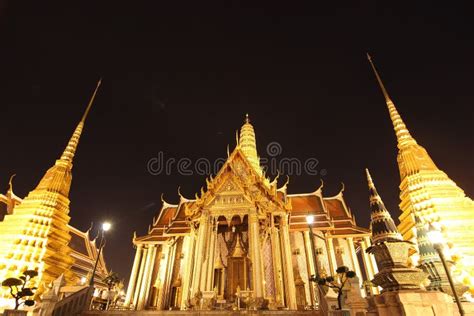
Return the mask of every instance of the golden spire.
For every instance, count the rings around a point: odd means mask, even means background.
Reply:
[[[385,98],[385,99],[394,128],[396,135],[398,144],[398,148],[400,149],[409,145],[417,144],[415,140],[410,134],[407,128],[398,112],[387,91],[369,54],[366,54],[373,70],[379,85]]]
[[[59,160],[68,163],[72,163],[73,158],[75,154],[84,125],[85,121],[93,103],[96,96],[98,90],[101,84],[101,80],[99,80],[96,87],[94,92],[82,117],[67,145],[66,149],[64,151]]]
[[[246,114],[245,122],[241,128],[240,133],[239,145],[243,153],[249,162],[260,175],[261,171],[259,160],[257,153],[256,144],[256,139],[254,129],[250,122],[248,114]]]
[[[35,285],[39,288],[37,293],[41,294],[45,289],[44,285],[48,284],[64,274],[69,283],[74,282],[74,274],[71,268],[74,261],[69,244],[71,236],[68,224],[70,220],[69,211],[69,194],[72,178],[72,162],[87,115],[93,103],[96,94],[100,85],[99,81],[90,101],[64,152],[52,167],[48,169],[35,189],[28,194],[0,224],[0,271],[0,280],[12,275],[17,275],[26,264],[29,269],[36,269],[39,273]],[[29,254],[30,258],[20,264],[15,261],[7,260],[18,253]],[[0,296],[3,295],[0,289]]]

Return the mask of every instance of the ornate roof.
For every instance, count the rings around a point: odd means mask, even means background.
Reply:
[[[323,184],[315,191],[310,193],[296,194],[289,194],[287,199],[291,202],[290,229],[295,230],[302,230],[307,229],[306,215],[312,215],[316,218],[313,227],[330,232],[333,235],[362,234],[368,234],[369,230],[358,226],[352,213],[346,203],[343,194],[343,188],[337,195],[330,197],[323,197]]]
[[[224,216],[228,224],[235,215],[242,217],[248,214],[249,207],[256,209],[260,218],[266,218],[265,212],[270,212],[276,215],[290,214],[290,230],[307,230],[306,216],[310,214],[315,215],[316,219],[314,226],[327,231],[335,235],[345,235],[349,234],[368,235],[369,230],[357,226],[354,218],[343,197],[342,190],[334,197],[322,197],[322,184],[315,192],[299,194],[287,194],[288,180],[282,187],[278,188],[277,177],[271,182],[265,175],[259,165],[255,142],[255,133],[247,117],[246,121],[241,130],[240,137],[235,148],[229,156],[215,177],[210,176],[206,181],[206,187],[192,200],[183,197],[178,189],[180,199],[178,204],[171,204],[162,200],[163,204],[157,217],[149,228],[146,235],[133,238],[134,243],[163,243],[171,237],[187,234],[191,231],[191,227],[198,221],[203,210],[210,210],[220,216]]]

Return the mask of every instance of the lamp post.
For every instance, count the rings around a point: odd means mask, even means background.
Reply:
[[[313,262],[315,271],[314,280],[312,280],[316,283],[316,287],[317,294],[316,296],[318,300],[318,305],[320,301],[319,284],[318,285],[319,274],[319,270],[317,260],[316,250],[314,240],[314,236],[312,228],[312,224],[314,223],[314,216],[312,215],[307,215],[306,217],[306,221],[308,225],[309,234],[310,238],[310,245],[312,250]]]
[[[462,305],[458,296],[456,292],[452,278],[443,253],[443,237],[440,231],[430,223],[428,233],[428,237],[432,243],[440,258],[444,268],[452,291],[460,314],[462,316],[466,315],[465,314]]]
[[[100,240],[98,253],[94,266],[89,284],[90,287],[93,287],[94,283],[94,280],[98,263],[102,250],[103,246],[104,248],[105,236],[105,232],[109,231],[111,228],[111,224],[108,222],[104,222],[102,225],[100,232],[101,238]]]

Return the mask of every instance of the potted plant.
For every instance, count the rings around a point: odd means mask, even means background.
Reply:
[[[21,305],[32,306],[36,303],[33,299],[34,293],[37,288],[35,287],[30,287],[31,280],[38,275],[38,272],[34,270],[27,270],[18,278],[8,278],[3,281],[1,285],[10,289],[10,294],[15,301],[15,306],[14,310],[4,310],[4,316],[15,315],[27,315],[27,312],[18,310]]]
[[[337,310],[342,310],[342,301],[343,289],[346,283],[349,278],[354,278],[356,275],[354,271],[350,271],[348,267],[342,266],[337,268],[335,277],[333,276],[318,279],[318,284],[322,286],[326,286],[335,290],[337,294],[337,298],[338,306]]]

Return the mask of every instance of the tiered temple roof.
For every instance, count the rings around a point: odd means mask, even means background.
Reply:
[[[357,226],[355,219],[344,198],[343,189],[335,196],[323,197],[323,184],[315,191],[310,193],[292,194],[287,193],[288,180],[282,187],[277,188],[277,177],[272,181],[266,177],[258,161],[254,130],[247,116],[244,124],[241,129],[240,138],[235,148],[216,176],[206,180],[206,190],[202,189],[199,197],[196,193],[196,199],[187,199],[178,192],[180,197],[178,204],[167,203],[162,197],[162,206],[145,236],[134,237],[134,242],[152,242],[161,243],[173,236],[184,235],[190,233],[192,223],[205,205],[212,203],[220,203],[220,193],[226,186],[232,192],[244,191],[246,195],[256,198],[266,205],[265,209],[286,210],[290,213],[290,230],[307,230],[306,215],[315,215],[315,228],[325,231],[332,235],[342,236],[347,235],[362,235],[366,236],[370,233],[368,229]],[[248,173],[242,176],[243,169]]]

